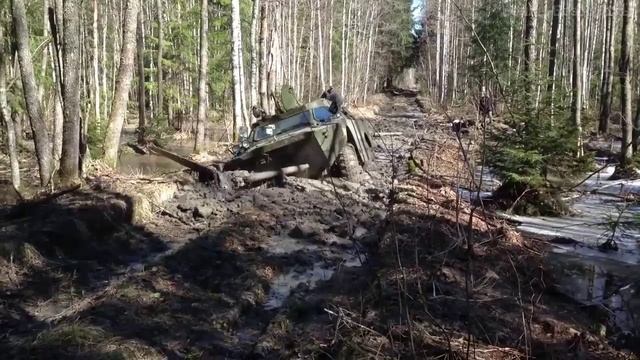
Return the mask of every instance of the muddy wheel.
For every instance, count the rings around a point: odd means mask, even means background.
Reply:
[[[336,160],[333,168],[335,176],[340,177],[353,182],[358,182],[364,179],[365,173],[359,161],[355,148],[352,144],[346,144],[342,151]]]

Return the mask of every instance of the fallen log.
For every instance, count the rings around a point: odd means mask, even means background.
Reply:
[[[179,164],[192,170],[198,172],[200,181],[206,182],[210,181],[215,180],[217,176],[217,172],[213,169],[179,155],[164,149],[155,145],[148,145],[147,148],[150,152],[160,156],[162,156],[174,161]]]

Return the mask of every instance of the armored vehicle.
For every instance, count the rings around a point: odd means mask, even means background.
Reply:
[[[283,88],[280,101],[275,103],[279,111],[275,116],[266,117],[255,123],[248,136],[241,137],[240,143],[236,148],[235,157],[224,165],[224,171],[245,170],[256,172],[276,171],[297,166],[304,170],[296,175],[312,178],[318,178],[325,174],[346,178],[352,181],[360,181],[364,175],[366,167],[373,159],[374,136],[371,126],[365,122],[354,118],[334,103],[322,98],[302,105],[296,100],[290,88]]]

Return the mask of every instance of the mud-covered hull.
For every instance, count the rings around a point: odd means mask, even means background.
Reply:
[[[344,125],[340,123],[331,123],[293,132],[280,137],[276,137],[257,144],[225,164],[224,171],[245,170],[257,172],[273,170],[303,164],[308,164],[309,168],[303,176],[317,178],[334,163],[339,151],[343,147],[347,140],[346,130]]]

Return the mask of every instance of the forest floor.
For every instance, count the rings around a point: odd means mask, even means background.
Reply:
[[[84,187],[54,198],[0,208],[0,351],[11,359],[185,359],[306,358],[347,359],[357,358],[598,359],[629,359],[637,356],[619,346],[622,342],[602,309],[582,306],[554,291],[554,274],[545,267],[546,245],[523,237],[487,209],[468,204],[456,189],[474,181],[475,167],[470,165],[459,145],[473,143],[473,130],[459,142],[445,117],[430,111],[426,100],[402,96],[376,95],[369,106],[353,110],[354,114],[369,119],[379,132],[396,134],[380,137],[368,179],[358,184],[331,178],[319,180],[288,178],[283,186],[265,184],[256,188],[222,189],[198,182],[192,174],[180,171],[162,175],[124,174],[96,168]]]

